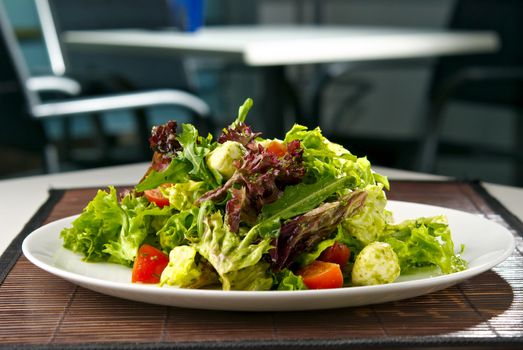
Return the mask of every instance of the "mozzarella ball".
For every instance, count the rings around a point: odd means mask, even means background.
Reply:
[[[220,173],[223,177],[227,179],[231,177],[234,173],[236,171],[236,167],[234,165],[234,161],[242,158],[246,151],[243,145],[237,142],[233,141],[226,141],[211,152],[206,156],[206,162],[208,167],[215,170]]]
[[[356,257],[352,272],[352,284],[359,286],[384,284],[393,282],[400,274],[400,266],[398,258],[396,254],[388,243],[378,242],[373,242],[366,246]]]

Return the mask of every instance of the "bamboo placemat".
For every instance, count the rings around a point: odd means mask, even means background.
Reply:
[[[97,190],[91,189],[52,190],[48,201],[33,218],[0,259],[0,348],[48,348],[91,349],[95,348],[128,349],[260,348],[269,349],[370,347],[471,346],[499,346],[523,348],[523,224],[476,183],[462,182],[437,182],[393,181],[388,197],[392,199],[440,205],[482,215],[507,227],[516,237],[516,250],[505,262],[493,269],[458,285],[441,291],[411,299],[377,305],[320,311],[255,313],[195,310],[138,303],[104,295],[79,287],[47,273],[34,266],[20,254],[21,242],[26,235],[42,224],[80,212]]]

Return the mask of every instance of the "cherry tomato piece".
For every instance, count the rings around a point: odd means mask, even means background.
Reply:
[[[296,273],[301,276],[305,285],[310,289],[318,289],[339,288],[343,286],[343,277],[340,265],[336,264],[317,260],[306,266]]]
[[[150,202],[155,203],[157,206],[161,208],[170,204],[168,198],[164,196],[158,188],[154,189],[148,190],[143,191],[145,196],[149,201]]]
[[[158,249],[148,244],[144,244],[139,248],[137,256],[134,262],[132,274],[132,283],[159,283],[161,274],[169,262],[169,259],[167,255]]]
[[[350,249],[344,243],[335,242],[333,245],[323,251],[318,259],[321,261],[334,263],[338,264],[342,268],[347,264],[350,257]]]
[[[268,152],[281,158],[282,157],[287,153],[287,149],[286,145],[281,142],[277,141],[271,141],[267,146],[267,150]]]

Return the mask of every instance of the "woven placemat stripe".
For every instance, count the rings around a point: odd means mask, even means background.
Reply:
[[[18,235],[13,240],[0,257],[0,286],[9,273],[21,254],[21,249],[23,241],[31,232],[40,227],[49,215],[55,206],[62,198],[65,192],[65,190],[50,189],[48,198],[26,224]]]

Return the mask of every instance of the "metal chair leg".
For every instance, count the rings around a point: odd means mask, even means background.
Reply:
[[[443,103],[433,103],[429,108],[429,110],[426,114],[426,119],[424,129],[421,135],[418,152],[416,170],[423,172],[434,172],[436,167],[436,162],[439,144],[443,123]]]
[[[151,150],[150,152],[149,143],[150,129],[148,125],[148,121],[146,109],[142,108],[138,108],[134,110],[134,118],[136,123],[138,140],[139,146],[140,151],[144,160],[150,158]]]
[[[91,114],[91,121],[93,125],[95,132],[94,136],[96,145],[100,153],[100,158],[105,160],[110,158],[109,156],[110,146],[110,142],[106,133],[104,129],[103,122],[102,118],[103,118],[101,113],[96,112]]]
[[[65,117],[61,118],[61,125],[62,141],[60,145],[59,155],[62,161],[71,161],[72,137],[71,138],[72,130],[72,121],[69,117],[65,116]]]
[[[348,96],[344,97],[343,101],[339,107],[335,109],[334,114],[335,118],[343,115],[342,111],[347,109],[347,106],[352,106],[369,94],[372,89],[372,84],[363,79],[353,78],[349,75],[351,72],[351,68],[339,69],[332,72],[325,68],[320,66],[316,71],[313,79],[310,96],[311,102],[309,120],[311,124],[310,127],[315,127],[321,124],[321,116],[323,108],[323,93],[326,87],[331,83],[335,83],[337,79],[345,75],[348,75],[350,80],[343,83],[351,87],[352,91]],[[334,122],[340,122],[339,119]]]
[[[42,151],[43,165],[43,169],[44,173],[58,173],[60,170],[59,153],[57,147],[53,144],[49,143],[44,146]]]
[[[316,71],[311,85],[309,114],[303,122],[306,126],[311,127],[315,127],[319,125],[321,121],[321,115],[323,98],[322,94],[326,85],[327,85],[330,80],[330,76],[329,75],[324,68],[320,66]]]

